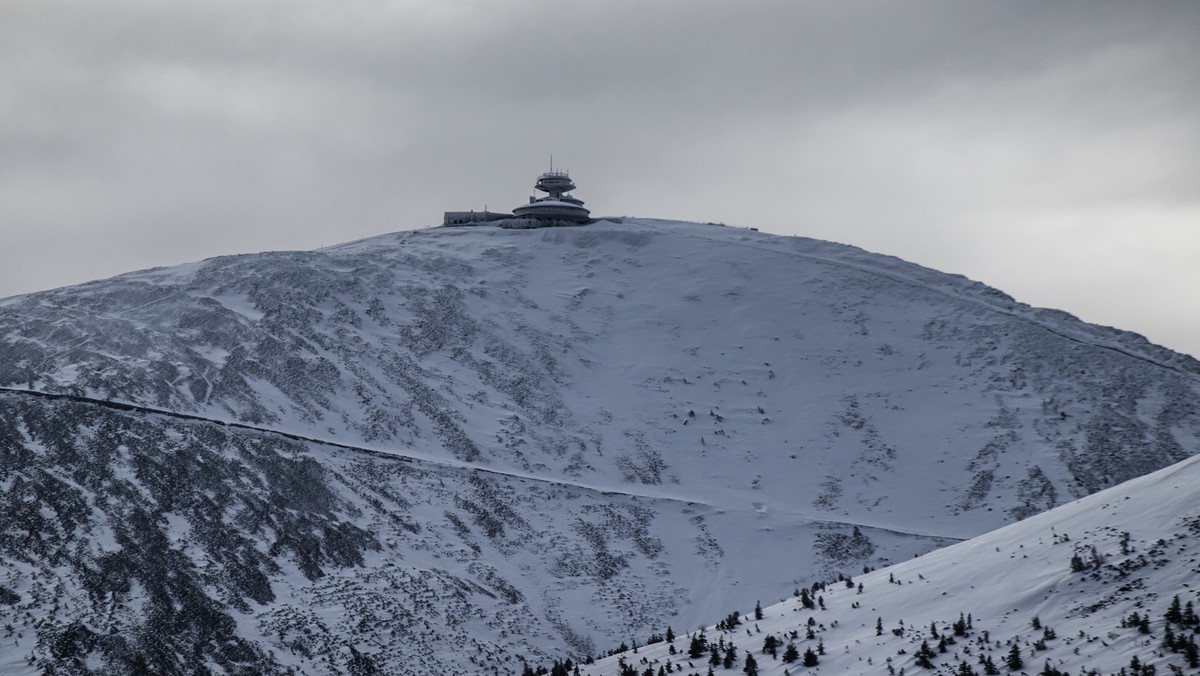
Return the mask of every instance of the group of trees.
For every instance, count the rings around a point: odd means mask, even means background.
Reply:
[[[1200,632],[1200,620],[1195,613],[1192,601],[1188,601],[1186,606],[1182,606],[1178,595],[1175,595],[1164,616],[1165,624],[1162,645],[1163,649],[1173,653],[1182,653],[1189,667],[1194,668],[1200,667],[1200,654],[1198,650],[1195,635]],[[1179,627],[1178,633],[1174,627]]]
[[[949,665],[955,676],[993,676],[1025,669],[1027,657],[1047,648],[1047,642],[1058,638],[1053,629],[1034,616],[1029,623],[1032,628],[1041,631],[1027,654],[1023,654],[1019,636],[1010,640],[1004,657],[993,660],[987,631],[983,631],[978,639],[981,647],[974,662],[958,659],[957,666]],[[1191,600],[1185,603],[1176,594],[1164,614],[1162,649],[1166,652],[1183,654],[1189,668],[1200,668],[1200,652],[1197,647],[1196,634],[1200,634],[1200,619]],[[688,637],[687,657],[693,661],[707,657],[708,675],[713,676],[716,669],[740,669],[746,676],[757,676],[759,669],[758,658],[749,650],[741,651],[734,642],[722,635],[716,643],[710,643],[702,629]],[[818,641],[801,651],[795,642],[800,638],[797,630],[784,635],[766,634],[760,653],[790,665],[798,662],[805,667],[816,667],[824,653],[824,644],[814,633],[815,617],[809,617],[804,638]],[[925,669],[937,669],[934,659],[947,652],[957,637],[964,637],[974,631],[973,615],[961,612],[957,620],[947,623],[930,622],[927,635],[914,654],[915,666]],[[685,669],[682,665],[652,663],[642,671],[620,659],[620,676],[660,676]],[[522,676],[572,676],[581,672],[569,659],[564,662],[556,662],[550,670],[525,668]],[[1135,611],[1121,618],[1121,626],[1151,634],[1150,614]],[[1143,663],[1134,655],[1129,665],[1118,672],[1127,676],[1151,676],[1156,672],[1153,665]],[[812,588],[798,589],[796,593],[802,607],[811,609],[819,605],[816,592],[825,586],[815,583]],[[677,651],[674,644],[677,635],[668,626],[663,633],[652,633],[646,645],[668,641],[672,657]],[[717,624],[717,629],[731,631],[750,619],[734,611]],[[1070,676],[1046,660],[1038,676]],[[1093,548],[1084,562],[1085,568],[1098,565],[1102,558]],[[761,602],[755,604],[753,616],[756,621],[765,619]],[[882,617],[876,617],[875,636],[884,636],[884,625]],[[892,632],[898,636],[905,634],[905,625],[901,619],[899,629]],[[888,674],[897,674],[889,658]],[[855,586],[851,579],[842,579],[850,589]],[[615,653],[629,650],[623,643]],[[916,627],[909,627],[908,631],[922,632]]]
[[[539,667],[535,669],[528,664],[525,664],[521,676],[579,676],[581,673],[578,665],[573,663],[571,659],[567,658],[564,662],[555,661],[551,669],[547,671],[546,667]]]
[[[1073,555],[1070,561],[1070,570],[1077,573],[1086,571],[1099,569],[1103,564],[1105,559],[1103,555],[1099,553],[1096,547],[1093,545],[1082,554],[1077,550]]]

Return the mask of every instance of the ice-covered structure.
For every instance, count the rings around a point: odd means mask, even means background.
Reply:
[[[590,211],[582,206],[585,202],[566,193],[576,188],[567,171],[556,171],[551,169],[540,176],[535,185],[536,190],[548,193],[547,197],[537,198],[531,196],[528,203],[514,209],[514,216],[518,218],[535,218],[541,220],[557,220],[583,222],[589,219]]]

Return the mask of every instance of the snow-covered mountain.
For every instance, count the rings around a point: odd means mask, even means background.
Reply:
[[[654,644],[641,646],[579,668],[582,674],[660,673],[701,674],[744,673],[748,653],[762,676],[814,673],[839,674],[923,673],[1128,674],[1200,673],[1200,617],[1200,457],[1196,457],[970,540],[894,566],[796,591],[795,596],[748,613],[732,610],[737,621],[673,631],[674,641],[667,644],[663,627]],[[734,654],[729,668],[724,667],[726,653]],[[810,667],[803,659],[811,650]],[[719,661],[711,662],[715,646]]]
[[[1060,312],[1030,308],[978,283],[840,245],[711,225],[628,219],[555,229],[442,228],[395,234],[317,251],[226,257],[0,301],[0,624],[0,671],[68,664],[74,669],[438,673],[509,673],[554,656],[595,654],[668,623],[684,628],[816,580],[911,558],[1179,461],[1200,449],[1200,363],[1125,332],[1088,325]]]

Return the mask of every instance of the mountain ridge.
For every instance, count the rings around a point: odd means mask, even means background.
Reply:
[[[692,624],[741,599],[930,551],[1174,462],[1193,453],[1200,438],[1200,391],[1193,359],[1151,345],[1141,337],[1025,306],[979,283],[841,245],[709,225],[622,218],[581,227],[518,231],[481,227],[439,228],[377,237],[318,250],[223,257],[0,301],[0,400],[5,486],[20,484],[23,499],[74,515],[52,548],[29,553],[30,533],[52,525],[17,501],[23,520],[0,531],[0,582],[21,600],[0,615],[38,617],[36,665],[64,635],[89,637],[70,654],[109,666],[156,648],[102,639],[106,622],[135,637],[154,635],[129,612],[71,601],[105,589],[114,604],[169,604],[158,580],[128,566],[146,537],[171,558],[196,617],[228,617],[248,668],[223,652],[203,653],[227,670],[334,672],[365,663],[386,670],[514,671],[528,657],[593,653],[673,616]],[[160,649],[164,665],[196,648],[185,634]],[[381,609],[371,626],[350,622],[368,597]],[[120,547],[97,544],[89,532],[131,533]],[[386,588],[428,612],[420,619],[383,592]],[[438,649],[447,634],[480,652]],[[193,478],[193,487],[162,475],[169,466]],[[50,610],[71,604],[72,622],[57,622]],[[311,499],[280,480],[298,474]],[[33,593],[46,575],[62,592]],[[129,469],[113,474],[95,456]]]

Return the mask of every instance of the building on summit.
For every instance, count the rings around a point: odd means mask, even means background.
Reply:
[[[444,212],[444,225],[465,225],[489,222],[512,218],[513,214],[500,212],[489,212],[485,207],[485,211],[469,211],[465,212],[453,211]]]
[[[547,197],[537,198],[531,196],[528,203],[514,209],[514,215],[519,218],[528,218],[560,220],[578,222],[583,222],[589,219],[589,210],[583,207],[584,201],[567,194],[576,187],[566,171],[556,171],[552,169],[540,176],[535,186],[537,190],[548,193]]]
[[[531,196],[528,203],[518,207],[511,213],[490,212],[486,208],[482,211],[445,211],[443,225],[466,225],[494,223],[500,226],[521,228],[550,226],[562,223],[566,224],[585,223],[590,219],[590,211],[583,206],[583,201],[568,193],[576,188],[567,171],[557,171],[552,168],[540,176],[534,187],[548,195],[540,198]]]

